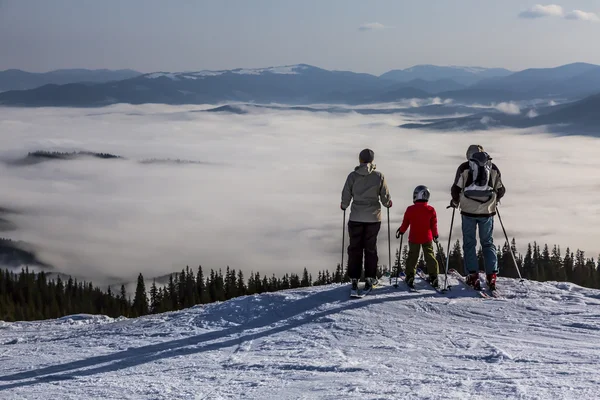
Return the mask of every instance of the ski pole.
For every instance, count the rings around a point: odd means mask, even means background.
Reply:
[[[341,270],[344,271],[344,260],[345,244],[344,239],[345,241],[345,235],[346,215],[346,211],[344,208],[343,212],[343,216],[342,235],[342,255],[341,266]],[[342,279],[343,281],[343,276]]]
[[[387,215],[388,235],[388,245],[389,259],[389,263],[390,275],[392,271],[391,258],[391,243],[390,224],[390,215],[389,206],[387,209]],[[391,282],[391,277],[390,280]]]
[[[398,286],[398,279],[401,271],[402,251],[403,235],[401,235],[400,238],[400,245],[398,257],[398,264],[396,272],[396,277],[395,286]]]
[[[455,214],[456,209],[454,206],[452,216],[450,229],[448,241],[448,248],[446,256],[445,277],[444,287],[442,290],[443,292],[447,291],[448,285],[447,287],[448,278],[449,258],[451,242],[452,233]]]
[[[436,244],[438,252],[439,256],[440,255],[441,262],[444,266],[446,264],[446,260],[444,257],[448,258],[447,257],[447,255],[444,255],[442,252],[442,246],[441,246],[438,241]]]
[[[521,275],[520,270],[516,261],[516,260],[512,247],[505,229],[500,215],[499,209],[496,209],[497,213],[506,241],[507,245],[510,249],[511,256],[514,264],[519,276],[520,280],[520,282],[524,282],[524,280]]]

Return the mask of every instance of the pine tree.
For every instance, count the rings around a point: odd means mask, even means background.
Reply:
[[[405,268],[406,268],[406,266],[408,258],[409,249],[408,245],[404,245],[403,247],[402,254],[402,261],[401,265]]]
[[[282,279],[281,284],[281,289],[285,290],[290,288],[290,282],[289,275],[286,273]]]
[[[565,256],[563,260],[563,265],[566,277],[568,282],[573,282],[574,276],[574,256],[572,252],[567,247],[566,251]]]
[[[343,276],[341,264],[338,263],[336,269],[336,271],[333,278],[335,283],[341,283],[343,278]]]
[[[596,288],[599,288],[600,290],[600,255],[599,255],[597,260],[596,273],[596,280],[597,284]]]
[[[180,310],[179,303],[178,291],[177,289],[178,283],[177,274],[170,274],[169,278],[169,282],[167,288],[167,295],[169,299],[169,310]]]
[[[586,266],[585,252],[578,249],[575,254],[574,267],[574,278],[573,282],[577,284],[582,286],[586,284],[587,272],[585,268]]]
[[[532,279],[533,271],[533,252],[531,244],[529,242],[523,264],[523,277],[526,279]]]
[[[129,302],[127,297],[127,293],[124,285],[122,285],[120,291],[119,301],[120,309],[120,315],[128,317],[129,315]],[[72,282],[71,278],[68,282]]]
[[[533,249],[533,255],[532,259],[533,263],[532,280],[535,280],[540,281],[544,278],[541,276],[541,274],[540,254],[539,247],[536,242],[534,242]]]
[[[300,284],[301,287],[307,287],[311,285],[311,278],[309,278],[309,276],[308,272],[306,268],[304,268],[302,278]]]
[[[445,272],[446,262],[446,256],[442,246],[438,245],[436,249],[436,260],[438,261],[440,273],[444,273]]]
[[[148,308],[149,308],[147,295],[143,275],[140,273],[137,280],[135,295],[133,303],[133,311],[136,316],[142,316],[148,314]]]
[[[157,313],[159,309],[158,289],[156,285],[156,279],[153,279],[153,282],[150,291],[150,313]]]
[[[201,265],[200,264],[196,277],[196,288],[198,303],[203,304],[209,303],[210,299],[209,293],[208,293],[203,272]]]
[[[449,256],[449,269],[454,269],[460,273],[467,273],[464,269],[464,264],[460,242],[457,240]]]
[[[246,285],[245,285],[243,272],[240,270],[238,271],[237,286],[237,294],[238,296],[242,296],[246,295],[247,291]]]
[[[301,287],[301,281],[298,275],[296,274],[291,274],[290,277],[290,287],[293,289]]]
[[[546,281],[551,279],[551,273],[550,268],[551,262],[549,248],[547,244],[545,244],[544,248],[541,254],[540,264],[539,277],[538,277],[540,281]]]
[[[566,276],[565,269],[563,266],[561,254],[560,247],[554,245],[551,255],[550,268],[552,272],[552,280],[561,281],[566,281],[567,277]]]

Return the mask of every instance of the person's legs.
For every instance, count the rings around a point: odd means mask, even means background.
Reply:
[[[433,241],[422,245],[424,257],[426,263],[427,269],[427,273],[431,280],[437,276],[439,272],[439,266],[434,252]]]
[[[465,270],[466,274],[478,273],[478,263],[476,249],[476,235],[477,219],[475,218],[463,215],[462,218],[463,247]]]
[[[360,279],[362,271],[363,257],[364,246],[363,241],[364,224],[359,222],[349,221],[348,224],[349,239],[348,254],[348,276],[352,279]]]
[[[378,261],[377,246],[377,238],[381,225],[380,221],[375,223],[369,223],[365,224],[363,233],[364,247],[365,273],[365,278],[376,278]]]
[[[497,251],[493,241],[494,217],[489,217],[487,218],[479,218],[478,221],[480,245],[482,246],[485,265],[486,274],[498,273]]]
[[[416,273],[416,269],[418,262],[420,253],[421,245],[412,243],[409,242],[409,249],[407,258],[406,263],[405,273],[407,282],[412,279],[413,279]]]

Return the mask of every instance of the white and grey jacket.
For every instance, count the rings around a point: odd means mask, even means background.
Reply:
[[[373,223],[381,221],[381,203],[388,208],[391,204],[391,198],[384,175],[380,171],[375,171],[376,165],[369,163],[363,163],[356,167],[354,171],[349,174],[342,191],[341,200],[342,209],[346,209],[352,201],[351,211],[349,221]]]
[[[464,189],[473,183],[470,174],[469,162],[465,162],[459,166],[451,191],[452,199],[454,203],[459,204],[462,215],[473,217],[489,217],[495,215],[498,201],[504,196],[506,190],[502,182],[500,171],[495,164],[492,164],[492,168],[490,176],[489,186],[493,189],[493,193],[489,200],[484,202],[466,197],[464,193]]]

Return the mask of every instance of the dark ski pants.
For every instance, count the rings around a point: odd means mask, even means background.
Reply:
[[[349,221],[348,227],[350,242],[348,249],[348,274],[351,279],[360,279],[363,266],[363,257],[364,255],[365,278],[375,278],[377,269],[378,258],[377,251],[377,237],[381,226],[381,222],[369,223]]]
[[[415,276],[421,248],[423,249],[423,253],[428,275],[433,276],[437,276],[439,272],[439,267],[434,253],[433,242],[431,242],[424,244],[409,243],[409,250],[406,265],[406,269],[405,273],[407,278]]]

